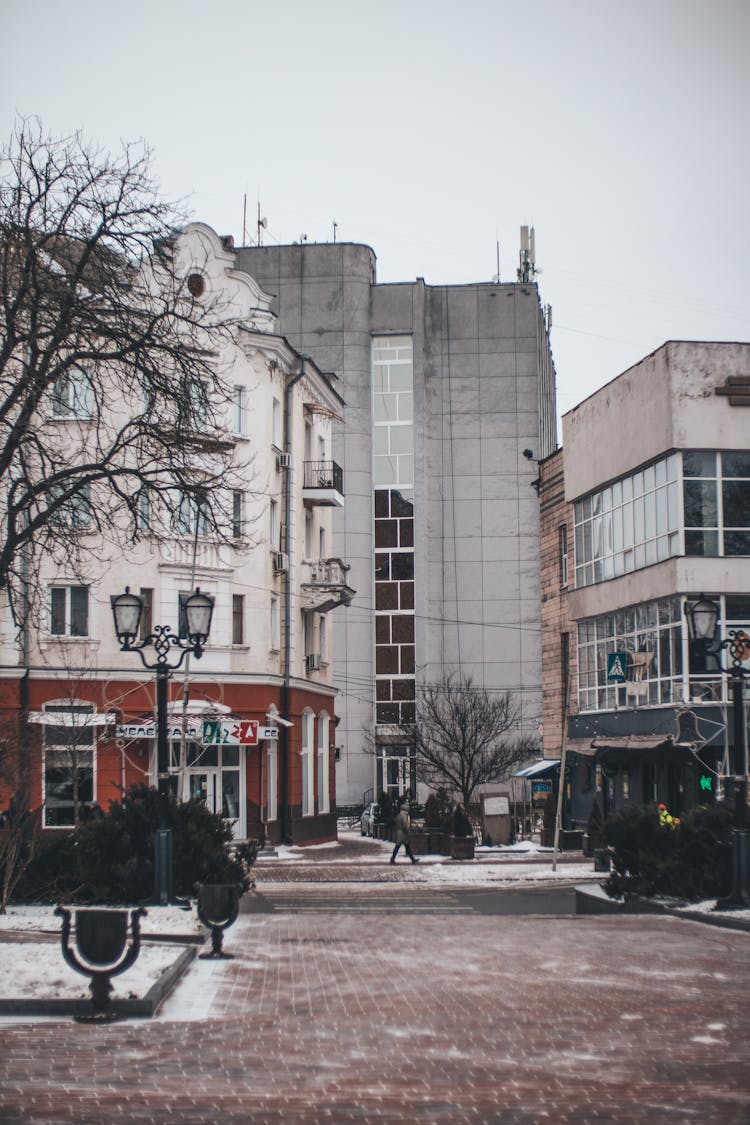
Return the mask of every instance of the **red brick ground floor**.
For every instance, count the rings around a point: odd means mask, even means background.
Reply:
[[[237,839],[268,837],[272,842],[319,843],[336,838],[334,725],[334,694],[296,683],[286,689],[281,681],[220,683],[214,678],[190,682],[186,709],[183,705],[183,682],[169,680],[167,714],[170,785],[178,799],[199,799],[230,821]],[[5,810],[14,793],[26,782],[30,807],[38,812],[45,830],[66,829],[98,807],[105,809],[133,784],[156,784],[155,680],[82,676],[72,681],[39,674],[28,680],[28,725],[24,724],[22,680],[15,678],[0,679],[0,738],[4,747],[0,788],[0,810]]]

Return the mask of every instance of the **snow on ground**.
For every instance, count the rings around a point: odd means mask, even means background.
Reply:
[[[149,907],[146,914],[140,918],[140,931],[142,936],[167,936],[174,937],[204,934],[205,930],[193,910],[184,910],[178,907]],[[61,931],[62,919],[54,913],[55,905],[22,906],[9,906],[5,915],[0,915],[0,937],[4,931],[50,933],[59,935]],[[134,909],[131,907],[123,907],[122,909]]]
[[[4,999],[90,998],[89,978],[76,972],[65,963],[58,943],[25,942],[0,943],[0,996]],[[175,961],[181,950],[175,945],[149,945],[142,946],[136,963],[123,974],[112,978],[113,992],[112,999],[143,998],[160,977]]]

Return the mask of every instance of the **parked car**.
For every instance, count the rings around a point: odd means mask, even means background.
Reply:
[[[361,836],[373,836],[373,827],[378,819],[378,811],[379,807],[376,801],[366,806],[360,818]]]

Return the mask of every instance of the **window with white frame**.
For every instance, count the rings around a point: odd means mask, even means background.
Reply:
[[[84,530],[90,526],[91,520],[90,482],[81,483],[76,489],[72,482],[66,486],[61,485],[52,487],[50,491],[50,520],[55,525],[75,530]]]
[[[305,512],[305,557],[312,560],[313,554],[313,513],[308,508]]]
[[[280,507],[277,499],[271,498],[269,502],[269,543],[272,551],[279,551],[281,546],[280,541]]]
[[[182,494],[178,503],[174,524],[176,533],[181,536],[206,536],[208,532],[208,511],[206,501],[193,495]]]
[[[199,378],[191,378],[182,386],[180,397],[178,401],[178,415],[181,426],[191,431],[202,432],[207,428],[209,420],[209,408],[208,385],[206,380]]]
[[[750,555],[750,451],[698,452],[687,451],[682,453],[685,539],[685,555],[718,557]]]
[[[232,594],[232,644],[237,645],[244,645],[245,598],[244,595],[240,594]]]
[[[152,511],[151,496],[151,492],[148,486],[142,486],[138,493],[137,500],[137,523],[139,531],[146,533],[151,530]]]
[[[283,437],[282,430],[282,419],[281,402],[275,395],[272,400],[272,443],[275,448],[282,450]]]
[[[232,532],[233,538],[237,539],[242,538],[244,531],[244,495],[242,490],[233,490],[232,495]]]
[[[270,601],[270,644],[273,651],[280,651],[280,603],[277,595],[272,595]]]
[[[413,344],[410,336],[374,337],[372,341],[373,430],[373,473],[375,487],[397,487],[405,499],[412,499],[414,484],[414,441]]]
[[[89,635],[89,587],[74,585],[50,587],[50,634],[58,636],[85,637]]]
[[[44,760],[43,777],[44,827],[72,827],[84,819],[94,799],[94,763],[96,742],[93,718],[95,708],[89,703],[48,703],[44,709]]]
[[[307,709],[302,715],[302,744],[301,753],[302,775],[302,816],[310,816],[314,814],[314,783],[315,779],[313,766],[314,744],[314,713]]]
[[[575,542],[576,586],[581,587],[607,580],[680,554],[680,454],[672,454],[575,502]]]
[[[242,436],[245,432],[245,404],[246,394],[244,386],[237,385],[233,387],[232,400],[232,431],[235,435]]]
[[[325,664],[328,660],[327,643],[327,617],[322,613],[319,617],[319,648],[321,663]]]
[[[92,418],[94,403],[94,390],[90,375],[84,370],[80,368],[73,368],[57,377],[52,390],[52,416],[57,419],[69,419],[86,420]]]
[[[318,753],[317,757],[318,767],[318,778],[317,782],[318,796],[318,812],[327,814],[330,810],[329,789],[329,715],[322,711],[318,717]]]

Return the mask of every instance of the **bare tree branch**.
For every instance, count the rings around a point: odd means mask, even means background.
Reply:
[[[451,674],[438,683],[425,684],[418,688],[415,725],[403,728],[404,737],[409,740],[415,751],[417,779],[433,788],[443,787],[461,795],[462,804],[467,807],[479,786],[504,779],[512,770],[526,762],[538,749],[537,741],[518,733],[521,721],[520,712],[510,693],[493,693],[475,686],[471,677]]]
[[[122,545],[148,536],[168,537],[187,508],[199,514],[206,534],[225,541],[232,537],[232,491],[248,488],[248,465],[238,465],[227,422],[232,392],[222,368],[237,329],[218,297],[196,298],[189,290],[179,256],[178,233],[184,218],[173,206],[158,199],[145,146],[126,145],[115,159],[75,136],[59,139],[44,136],[39,122],[20,120],[0,160],[0,588],[6,591],[17,621],[28,602],[40,558],[70,562],[96,550],[102,539]]]

